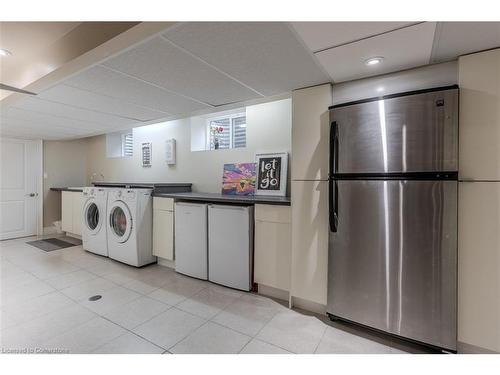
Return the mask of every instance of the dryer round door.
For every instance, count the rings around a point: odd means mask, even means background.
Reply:
[[[92,236],[93,235],[97,234],[101,228],[103,220],[105,216],[105,213],[101,212],[98,205],[94,199],[89,199],[86,203],[84,209],[84,223],[86,228]]]
[[[127,241],[130,236],[132,228],[132,218],[128,206],[122,201],[116,201],[112,203],[109,216],[109,225],[110,229],[109,231],[116,241],[122,243]]]

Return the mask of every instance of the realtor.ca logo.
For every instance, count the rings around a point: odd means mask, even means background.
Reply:
[[[60,348],[40,348],[37,347],[33,348],[2,348],[1,354],[5,354],[67,354],[70,352],[68,349]]]

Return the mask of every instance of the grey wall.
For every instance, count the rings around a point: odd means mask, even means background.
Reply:
[[[44,227],[52,226],[53,222],[61,218],[61,192],[50,191],[50,187],[85,186],[87,183],[87,139],[80,139],[72,141],[43,141],[43,167],[44,171],[43,190],[44,203],[43,222]]]

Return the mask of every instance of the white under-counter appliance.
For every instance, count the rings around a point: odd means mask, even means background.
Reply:
[[[208,260],[209,280],[215,283],[241,290],[250,291],[252,287],[253,251],[253,206],[219,205],[208,205]]]
[[[134,266],[138,267],[156,262],[156,257],[152,255],[152,189],[117,189],[109,192],[108,196],[107,215],[108,251],[109,257],[118,261]]]
[[[205,280],[208,280],[208,260],[207,237],[207,204],[201,203],[176,202],[174,211],[175,219],[175,270],[180,273],[190,276]]]

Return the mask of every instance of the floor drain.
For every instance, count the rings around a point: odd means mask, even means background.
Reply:
[[[89,297],[89,299],[87,300],[92,301],[96,301],[102,298],[102,296],[100,295],[96,295]]]

